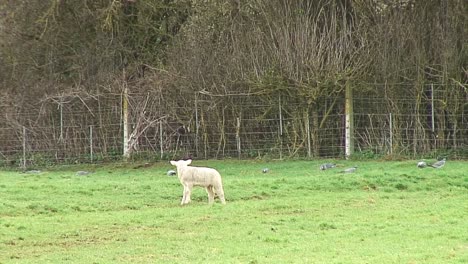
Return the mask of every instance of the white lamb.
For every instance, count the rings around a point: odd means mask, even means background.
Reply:
[[[217,170],[211,168],[201,167],[196,167],[188,166],[193,160],[180,160],[178,161],[170,161],[171,164],[177,167],[177,174],[180,181],[184,188],[183,197],[181,203],[181,205],[187,204],[192,200],[190,199],[193,186],[198,186],[205,187],[208,194],[209,204],[213,204],[214,200],[215,194],[217,194],[222,204],[225,204],[224,191],[223,191],[221,175]]]

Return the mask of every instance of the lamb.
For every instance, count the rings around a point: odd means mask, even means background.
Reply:
[[[190,198],[193,186],[200,186],[205,188],[208,194],[208,199],[210,206],[214,201],[215,194],[217,194],[222,204],[226,204],[225,200],[221,177],[220,173],[216,170],[212,168],[202,167],[196,167],[188,166],[193,160],[180,160],[178,161],[169,161],[172,165],[176,166],[177,170],[177,174],[180,181],[184,188],[182,202],[181,200],[181,205],[188,204],[191,200]]]

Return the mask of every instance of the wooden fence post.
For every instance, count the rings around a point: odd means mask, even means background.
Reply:
[[[390,128],[389,129],[390,131],[389,140],[390,147],[389,152],[391,156],[393,153],[393,122],[392,113],[389,113],[389,124]]]
[[[198,158],[199,154],[199,125],[198,108],[198,94],[196,91],[195,96],[195,132],[195,141],[196,155]]]
[[[25,126],[21,127],[23,128],[23,143],[22,141],[23,145],[22,147],[23,149],[23,162],[22,166],[24,171],[26,168],[26,130]]]
[[[307,136],[307,156],[309,159],[312,155],[311,148],[311,143],[310,126],[310,120],[308,108],[307,109],[305,113],[305,129]]]
[[[90,161],[93,162],[93,127],[91,124],[89,128],[90,138]]]
[[[124,91],[122,101],[123,121],[123,156],[126,160],[130,157],[128,132],[128,89],[126,84],[124,84]]]
[[[353,153],[354,151],[354,124],[353,101],[353,96],[352,89],[349,83],[349,82],[346,83],[345,100],[345,116],[346,120],[345,131],[345,154],[347,160]]]
[[[162,121],[159,121],[159,129],[160,145],[160,158],[162,161],[164,152],[163,141],[163,126]]]
[[[281,99],[281,95],[279,95],[278,108],[279,106],[279,123],[280,121],[279,128],[280,146],[280,159],[282,159],[282,155],[283,141],[283,123],[282,108]]]
[[[238,116],[237,120],[236,131],[236,140],[238,155],[239,160],[241,157],[241,144],[240,131],[241,121],[240,123],[240,119]]]

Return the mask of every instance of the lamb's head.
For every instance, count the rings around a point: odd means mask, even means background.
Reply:
[[[186,167],[190,164],[191,164],[192,160],[183,160],[175,161],[171,160],[170,163],[174,166],[176,166],[178,170],[182,169]]]

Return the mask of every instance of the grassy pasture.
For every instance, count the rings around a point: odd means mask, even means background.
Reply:
[[[318,169],[322,161],[228,161],[194,161],[194,166],[209,166],[217,168],[223,176],[227,205],[223,206],[217,201],[212,207],[208,206],[206,192],[200,188],[194,190],[191,205],[180,207],[182,188],[176,177],[166,176],[166,171],[172,168],[169,163],[156,163],[150,167],[134,169],[135,164],[119,164],[89,167],[53,167],[36,174],[7,171],[0,171],[0,263],[468,263],[468,162],[450,161],[441,169],[417,169],[415,161],[389,162],[367,161],[337,161],[343,167],[324,171]],[[355,174],[341,174],[339,170],[354,165],[359,167]],[[84,176],[75,175],[78,170],[91,170],[92,174]],[[265,167],[271,169],[267,174],[260,171]]]

